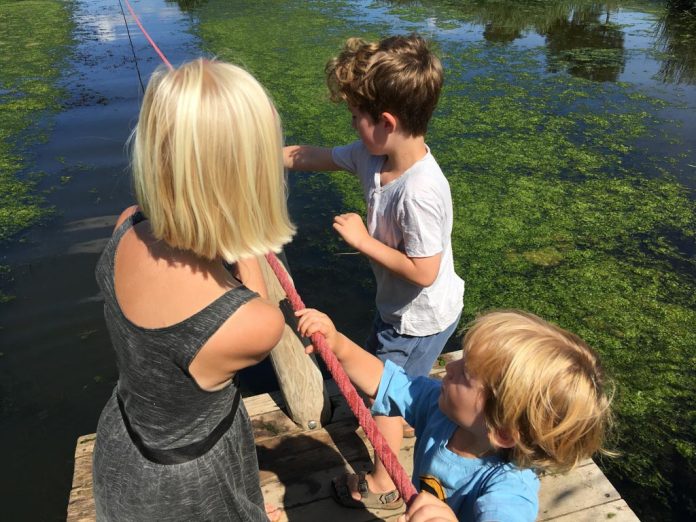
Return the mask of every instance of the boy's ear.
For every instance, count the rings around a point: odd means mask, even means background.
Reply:
[[[490,438],[493,445],[499,448],[505,448],[505,449],[514,447],[516,444],[515,439],[511,431],[502,428],[498,429],[491,430],[490,434]]]
[[[398,122],[397,118],[392,114],[388,112],[383,112],[380,116],[382,121],[385,126],[385,130],[392,132],[396,129]]]

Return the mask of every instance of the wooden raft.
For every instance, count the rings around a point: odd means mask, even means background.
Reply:
[[[330,490],[330,479],[346,470],[368,470],[372,456],[372,448],[332,381],[326,381],[333,410],[331,421],[321,429],[305,430],[291,421],[284,411],[280,392],[259,395],[243,399],[252,420],[260,468],[259,477],[265,501],[285,508],[283,521],[296,522],[330,521],[335,522],[363,522],[379,520],[395,521],[401,511],[344,509],[332,500]],[[541,481],[539,521],[552,520],[560,522],[592,522],[606,520],[614,522],[637,521],[637,517],[592,460],[588,460],[567,474],[544,476]],[[91,466],[95,434],[81,436],[77,442],[74,473],[67,513],[67,522],[95,521]],[[411,474],[414,439],[405,439],[399,457],[407,473]],[[431,374],[434,378],[442,376],[446,362],[461,357],[461,351],[441,355]]]

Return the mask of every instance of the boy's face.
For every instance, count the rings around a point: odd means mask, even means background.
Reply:
[[[442,382],[442,386],[438,404],[444,414],[459,426],[471,432],[478,437],[487,437],[488,431],[485,420],[484,409],[486,394],[482,383],[477,379],[469,374],[464,358],[448,363],[446,367],[446,374]]]
[[[355,107],[349,106],[349,110],[352,116],[352,126],[369,152],[374,155],[384,155],[383,149],[386,142],[386,134],[380,122],[375,122],[372,117],[368,114],[359,110]]]

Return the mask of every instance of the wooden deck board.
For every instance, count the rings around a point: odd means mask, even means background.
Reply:
[[[282,397],[278,392],[245,398],[244,402],[252,421],[260,468],[259,478],[266,501],[285,508],[284,520],[295,522],[330,520],[334,522],[365,522],[379,520],[394,521],[403,510],[395,511],[345,509],[336,504],[331,497],[330,484],[331,478],[347,470],[364,470],[370,468],[372,449],[333,382],[329,381],[327,385],[333,408],[332,422],[323,428],[311,431],[302,430],[289,419],[282,408]],[[639,520],[593,461],[588,460],[567,474],[544,476],[541,481],[539,521],[580,522],[607,520],[614,522],[631,522]],[[91,434],[78,438],[75,453],[75,468],[67,515],[67,522],[90,522],[95,520],[91,467],[95,436]],[[405,439],[399,457],[407,473],[411,474],[414,439]],[[442,364],[435,363],[432,376],[441,377],[446,362],[461,356],[461,351],[443,355]]]

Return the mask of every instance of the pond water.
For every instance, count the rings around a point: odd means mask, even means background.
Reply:
[[[446,68],[446,87],[427,140],[452,185],[456,219],[453,240],[457,270],[468,282],[463,323],[489,307],[516,307],[533,311],[576,332],[598,349],[616,383],[617,434],[613,443],[623,455],[599,463],[642,520],[682,520],[696,516],[692,493],[696,488],[696,283],[694,190],[696,186],[696,28],[694,18],[664,11],[661,3],[530,0],[500,1],[180,1],[144,0],[132,3],[155,40],[174,65],[203,54],[245,65],[270,89],[283,119],[288,143],[339,144],[353,139],[346,109],[327,102],[322,68],[348,35],[369,38],[416,31],[431,39]],[[28,3],[0,0],[0,176],[10,168],[22,185],[1,189],[0,228],[3,302],[0,306],[0,444],[4,449],[0,483],[4,520],[51,520],[64,518],[76,437],[95,431],[98,415],[115,382],[116,373],[93,270],[116,214],[132,202],[124,144],[136,118],[141,95],[138,72],[145,81],[160,61],[128,17],[133,49],[117,2],[102,0]],[[364,208],[356,185],[348,176],[298,173],[290,176],[290,209],[300,233],[285,250],[299,291],[307,304],[325,310],[355,340],[364,338],[374,311],[372,276],[366,261],[348,250],[330,231],[333,214]],[[277,386],[268,364],[242,376],[246,395],[268,391]],[[40,26],[10,24],[20,16]],[[19,43],[8,53],[2,41]]]

